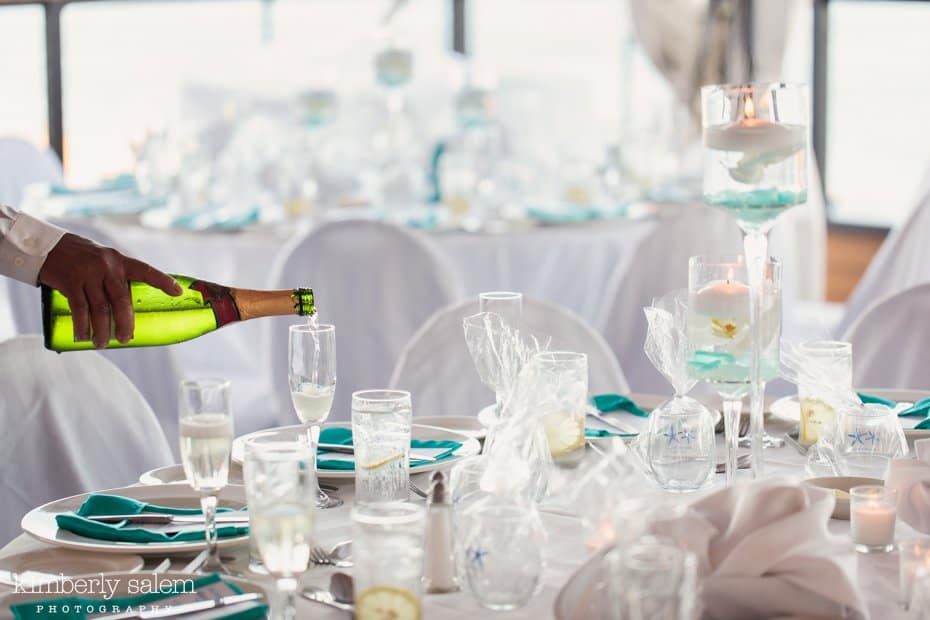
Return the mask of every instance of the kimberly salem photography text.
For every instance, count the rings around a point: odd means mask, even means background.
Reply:
[[[115,597],[118,593],[120,597],[133,597],[154,594],[178,595],[195,593],[194,579],[167,576],[156,573],[139,573],[138,577],[114,576],[99,574],[76,577],[66,577],[62,574],[60,579],[42,583],[16,583],[15,594],[44,595],[67,597],[54,602],[48,601],[47,605],[60,607],[54,610],[50,609],[44,610],[50,613],[95,613],[127,611],[123,609],[111,610],[109,601]],[[66,611],[59,608],[63,605],[69,605],[73,608]],[[74,600],[79,597],[86,597],[99,600]],[[154,601],[145,608],[149,609],[159,601]],[[74,605],[80,605],[83,609],[75,609]],[[86,608],[92,606],[93,610]]]

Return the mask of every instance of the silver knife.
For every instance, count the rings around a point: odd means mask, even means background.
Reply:
[[[179,604],[175,605],[166,604],[157,608],[124,612],[103,616],[92,616],[92,620],[128,620],[132,619],[147,620],[175,617],[258,600],[264,597],[259,593],[246,593],[226,596],[220,598]],[[159,605],[156,600],[152,605]]]
[[[157,513],[140,513],[136,514],[90,516],[84,518],[92,521],[111,524],[126,521],[133,524],[147,524],[151,525],[170,524],[201,524],[205,523],[203,515],[176,515]],[[216,517],[216,524],[248,524],[248,513],[239,514],[219,513]]]
[[[636,431],[618,424],[601,415],[588,411],[587,410],[586,415],[623,434],[628,435],[638,435]]]
[[[354,446],[349,445],[321,443],[317,445],[319,449],[324,451],[345,454],[354,454],[355,452]],[[417,453],[411,451],[409,456],[411,460],[418,461],[427,461],[432,462],[437,460],[436,458],[428,455]]]

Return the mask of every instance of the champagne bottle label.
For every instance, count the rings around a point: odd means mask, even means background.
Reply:
[[[216,318],[217,328],[221,327],[229,323],[239,321],[240,315],[237,306],[230,293],[230,289],[227,287],[208,282],[197,280],[190,284],[189,288],[198,292],[202,295],[204,302],[208,303],[212,308]]]

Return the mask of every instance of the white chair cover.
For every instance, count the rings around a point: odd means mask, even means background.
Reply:
[[[494,402],[494,395],[479,379],[464,338],[463,318],[478,312],[478,302],[466,301],[444,308],[432,316],[413,337],[401,354],[390,381],[390,387],[411,391],[415,415],[475,415],[482,408]],[[587,353],[589,365],[589,391],[593,394],[609,392],[629,393],[628,385],[616,358],[603,338],[577,315],[566,309],[547,302],[524,298],[523,320],[526,331],[543,338],[551,337],[550,350],[569,350]]]
[[[905,223],[892,231],[872,261],[847,302],[844,315],[836,330],[837,335],[846,332],[864,310],[879,299],[920,283],[930,281],[930,245],[926,242],[930,231],[930,168],[917,193],[918,198],[916,206]]]
[[[862,314],[841,339],[852,343],[854,365],[853,381],[856,386],[878,386],[897,389],[930,389],[930,329],[930,283],[924,283],[889,296],[875,303]]]
[[[615,353],[633,391],[637,393],[670,393],[671,389],[667,381],[651,364],[643,352],[646,332],[646,320],[642,309],[651,304],[653,299],[679,288],[686,288],[688,280],[688,261],[691,255],[712,255],[742,253],[741,238],[734,220],[722,211],[702,205],[696,204],[674,212],[675,216],[661,220],[650,238],[641,243],[633,259],[616,270],[607,286],[606,304],[596,326]]]
[[[3,495],[0,505],[0,544],[4,544],[20,533],[19,523],[22,516],[34,507],[55,499],[79,493],[133,484],[143,471],[173,463],[173,458],[164,434],[146,402],[135,388],[113,364],[93,352],[59,355],[45,350],[40,336],[22,336],[0,343],[0,452]]]
[[[179,374],[172,350],[166,347],[145,348],[101,351],[102,355],[118,366],[143,395],[159,421],[167,437],[172,439],[171,444],[174,455],[179,456],[175,440],[178,431],[177,410],[177,390]],[[42,333],[40,294],[39,289],[7,279],[17,332],[23,334]],[[102,245],[115,248],[122,251],[118,243],[107,234],[87,221],[66,220],[54,222],[78,235],[88,238]]]
[[[24,140],[13,138],[0,138],[0,203],[15,207],[20,206],[24,187],[35,182],[60,182],[62,178],[62,166],[56,154],[49,149],[41,150]]]
[[[399,227],[379,222],[353,220],[325,224],[298,239],[282,252],[282,259],[273,270],[271,281],[278,289],[310,285],[315,292],[320,322],[336,324],[338,368],[338,385],[330,420],[349,420],[352,392],[361,389],[386,387],[398,356],[415,331],[437,310],[462,297],[462,286],[455,272],[423,236]],[[279,423],[294,423],[296,419],[290,401],[287,372],[288,340],[287,325],[294,323],[294,319],[268,321],[268,328],[273,330],[269,337],[271,378]],[[317,257],[325,257],[325,264]]]

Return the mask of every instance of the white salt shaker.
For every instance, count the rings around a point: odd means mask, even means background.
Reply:
[[[424,588],[427,593],[445,593],[461,590],[456,576],[455,553],[453,535],[451,506],[446,489],[445,479],[439,471],[433,475],[427,505],[426,541],[423,581]]]

